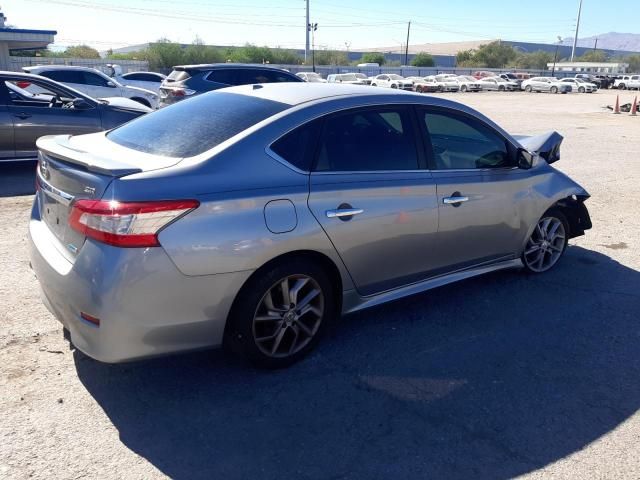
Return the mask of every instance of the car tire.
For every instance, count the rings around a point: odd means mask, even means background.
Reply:
[[[618,85],[618,89],[621,90],[625,90],[626,88],[625,84],[622,84],[622,83]]]
[[[578,90],[579,93],[585,93],[585,89],[584,87],[580,87]]]
[[[558,92],[558,88],[556,86],[552,86],[554,87],[551,87],[550,92],[551,93],[553,94],[557,94]]]
[[[314,348],[336,316],[336,300],[331,281],[325,270],[318,264],[303,258],[293,258],[283,262],[279,262],[259,272],[247,282],[238,295],[232,308],[225,331],[224,344],[232,351],[241,355],[257,367],[271,369],[284,368],[300,360]]]
[[[391,86],[392,89],[397,89],[398,87],[397,85],[393,84]]]
[[[525,92],[531,93],[532,91],[533,90],[531,85],[527,85],[525,88]]]
[[[558,208],[552,208],[546,212],[538,222],[527,242],[523,251],[521,258],[524,268],[527,273],[536,274],[547,272],[555,266],[563,255],[566,249],[570,232],[569,229],[569,223],[565,215]]]
[[[498,89],[498,91],[505,91],[505,87],[503,86],[499,86]]]
[[[462,85],[460,89],[461,92],[466,93],[468,89],[466,85]]]
[[[376,87],[377,87],[377,84],[376,83],[372,83],[371,86]]]
[[[416,92],[419,93],[423,93],[423,90],[421,86],[416,86]]]

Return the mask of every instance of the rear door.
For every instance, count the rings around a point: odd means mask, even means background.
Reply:
[[[527,191],[527,171],[513,167],[511,159],[515,157],[515,153],[501,134],[474,117],[444,108],[419,108],[419,120],[427,147],[431,150],[430,167],[437,186],[437,196],[439,212],[439,251],[437,267],[451,271],[514,256],[518,252],[523,236],[520,210]]]
[[[10,95],[7,110],[13,122],[14,130],[14,146],[16,158],[36,158],[36,140],[40,137],[46,135],[71,134],[80,134],[91,133],[102,130],[100,115],[96,106],[80,110],[67,107],[73,96],[65,91],[57,90],[54,86],[44,82],[32,81],[30,89],[39,92],[37,98],[30,98],[15,94]],[[66,105],[58,103],[54,106],[45,100],[57,95]]]
[[[4,82],[0,82],[0,160],[12,159],[15,157],[14,138],[14,128],[12,116],[8,109],[8,104],[10,101],[8,90]]]
[[[435,260],[438,213],[435,184],[430,173],[425,168],[423,151],[417,138],[413,111],[405,106],[378,106],[348,110],[326,117],[318,145],[316,161],[310,179],[309,207],[329,237],[354,280],[357,290],[363,295],[369,295],[421,280],[432,273]]]

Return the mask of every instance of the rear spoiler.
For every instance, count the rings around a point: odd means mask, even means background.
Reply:
[[[137,168],[109,158],[101,157],[83,150],[73,147],[70,142],[71,135],[51,135],[40,137],[36,142],[36,146],[41,153],[45,155],[50,155],[66,162],[81,166],[92,172],[111,176],[118,177],[141,172],[142,168]]]
[[[563,138],[559,133],[554,131],[536,136],[515,136],[514,138],[525,148],[529,151],[537,154],[543,158],[549,164],[556,162],[560,159],[560,148]]]

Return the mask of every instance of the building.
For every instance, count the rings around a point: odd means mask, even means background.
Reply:
[[[548,70],[555,70],[555,72],[570,72],[581,73],[604,74],[612,74],[614,75],[627,73],[629,66],[627,63],[607,63],[585,62],[559,62],[555,63],[547,63]]]
[[[57,33],[56,31],[9,28],[5,24],[7,18],[0,10],[0,70],[10,70],[10,56],[12,52],[24,50],[30,50],[45,49],[49,44],[54,42],[54,37]]]

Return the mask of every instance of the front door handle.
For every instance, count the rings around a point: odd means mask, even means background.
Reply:
[[[329,218],[336,218],[351,217],[363,213],[364,211],[363,209],[353,208],[338,208],[340,209],[328,210],[326,212],[326,216]]]
[[[23,120],[31,117],[31,115],[29,114],[23,113],[19,113],[15,115],[18,118],[23,119]]]
[[[469,197],[465,196],[463,196],[457,192],[452,195],[453,196],[443,198],[443,203],[449,205],[456,207],[460,206],[461,203],[469,201]]]

